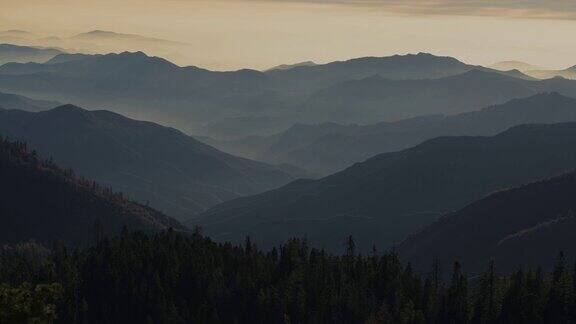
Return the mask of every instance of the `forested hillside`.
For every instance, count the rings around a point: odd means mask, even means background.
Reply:
[[[172,227],[178,230],[186,230],[177,221],[150,208],[124,198],[122,194],[101,186],[94,182],[76,177],[72,170],[59,168],[51,161],[40,158],[34,151],[30,151],[24,143],[12,143],[0,138],[0,243],[15,242],[30,240],[49,243],[55,240],[61,240],[71,244],[82,244],[93,243],[96,239],[95,232],[105,235],[119,234],[123,227],[148,231],[158,231]]]
[[[52,157],[57,164],[72,168],[81,175],[113,188],[143,203],[149,202],[150,206],[181,220],[189,219],[196,213],[221,202],[244,195],[257,193],[283,185],[292,180],[292,176],[281,168],[227,154],[195,140],[180,131],[153,123],[135,120],[107,111],[90,111],[71,105],[64,105],[47,111],[35,113],[13,110],[0,111],[0,135],[27,143],[44,156]]]

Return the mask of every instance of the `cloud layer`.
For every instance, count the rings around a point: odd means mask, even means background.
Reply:
[[[391,11],[398,12],[420,14],[440,14],[463,15],[496,16],[504,16],[534,18],[557,19],[576,19],[576,1],[572,0],[261,0],[267,2],[298,2],[338,4],[361,6],[379,6]]]

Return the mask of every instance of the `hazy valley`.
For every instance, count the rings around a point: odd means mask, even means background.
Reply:
[[[555,23],[572,24],[569,7],[552,0],[547,6],[524,1],[493,3],[442,3],[379,4],[396,15],[377,24],[367,15],[362,24],[375,27],[417,16],[434,24],[412,21],[383,33],[350,38],[339,53],[330,53],[339,40],[359,32],[355,29],[326,32],[322,41],[312,41],[317,30],[284,29],[296,21],[275,19],[307,4],[290,1],[242,4],[260,7],[254,21],[240,21],[241,8],[231,16],[236,29],[249,31],[251,24],[274,25],[242,38],[225,24],[216,19],[231,3],[139,3],[137,13],[115,12],[91,3],[95,20],[102,9],[111,17],[125,17],[118,30],[87,21],[69,29],[64,23],[30,30],[15,28],[0,31],[0,323],[556,323],[576,323],[576,271],[573,266],[576,192],[576,68],[566,55],[567,40],[552,48],[555,37],[524,40],[518,24],[550,19],[548,27],[562,33]],[[214,56],[214,66],[237,66],[251,55],[274,63],[279,44],[269,38],[285,39],[284,54],[294,59],[261,69],[239,67],[231,70],[204,67],[193,59]],[[349,5],[343,24],[376,4],[328,0],[313,4],[330,15]],[[495,10],[507,11],[479,34],[447,27],[457,19],[476,21],[495,18]],[[10,2],[14,14],[1,27],[22,19],[20,8],[40,6]],[[390,52],[362,42],[388,36]],[[195,35],[210,22],[202,42],[189,42],[183,34]],[[306,42],[317,54],[303,59],[298,44]],[[218,64],[222,48],[234,45],[238,50]],[[125,32],[135,21],[144,26],[141,33]],[[173,9],[188,6],[198,9],[194,14]],[[490,29],[505,21],[516,28]],[[447,38],[431,44],[435,32]],[[159,19],[169,11],[173,21]],[[363,56],[349,54],[366,47]],[[303,25],[311,11],[300,15]]]

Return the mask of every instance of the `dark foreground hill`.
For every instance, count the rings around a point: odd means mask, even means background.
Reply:
[[[535,267],[539,265],[550,267],[553,263],[555,254],[561,251],[573,254],[576,250],[576,174],[572,172],[564,175],[495,193],[441,219],[424,230],[408,239],[400,245],[399,250],[406,259],[412,261],[417,267],[424,268],[428,267],[433,258],[437,258],[445,265],[457,259],[467,265],[467,269],[477,271],[482,269],[491,258],[504,270],[511,270],[528,265]]]
[[[576,122],[550,125],[519,126],[492,137],[441,137],[426,142],[413,148],[398,152],[382,154],[330,176],[317,180],[298,180],[278,189],[254,196],[237,199],[217,206],[202,214],[200,219],[194,223],[202,226],[214,239],[239,241],[249,234],[254,240],[266,246],[270,246],[293,236],[306,237],[311,243],[339,251],[344,238],[351,234],[358,239],[358,246],[367,251],[374,243],[382,248],[403,240],[407,235],[432,222],[444,213],[456,210],[496,190],[512,187],[562,173],[576,167]]]
[[[185,219],[206,208],[226,200],[275,188],[285,184],[293,179],[288,173],[276,167],[226,154],[200,142],[174,129],[147,122],[136,121],[108,111],[89,111],[70,105],[66,105],[45,112],[33,113],[15,110],[0,111],[0,135],[25,142],[45,156],[50,156],[60,165],[73,168],[81,175],[118,190],[142,202],[149,202],[151,206],[180,219]]]
[[[61,169],[52,162],[38,157],[35,152],[29,151],[24,144],[13,143],[0,139],[0,243],[34,240],[47,243],[56,240],[62,240],[73,244],[93,243],[97,232],[104,235],[119,234],[123,227],[147,231],[160,231],[170,227],[180,230],[186,229],[175,220],[147,207],[123,198],[121,194],[113,192],[92,182],[75,177],[70,170]]]

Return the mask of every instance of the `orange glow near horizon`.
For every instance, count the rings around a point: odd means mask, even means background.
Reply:
[[[0,0],[0,30],[17,29],[32,31],[41,37],[54,36],[65,38],[78,33],[97,29],[141,35],[187,43],[180,46],[174,45],[160,53],[182,65],[192,65],[221,70],[245,68],[264,69],[278,64],[305,61],[325,62],[363,56],[377,56],[421,52],[453,56],[470,63],[487,65],[502,60],[517,60],[552,68],[564,68],[575,64],[576,44],[570,40],[576,32],[576,20],[562,19],[569,14],[535,8],[501,8],[497,7],[467,8],[446,5],[449,1],[414,1],[415,6],[399,5],[399,1],[361,1],[345,4],[322,1],[313,2],[224,0],[220,1],[168,0],[82,1],[60,0],[32,0],[22,1]],[[132,50],[147,50],[139,45],[125,44]]]

